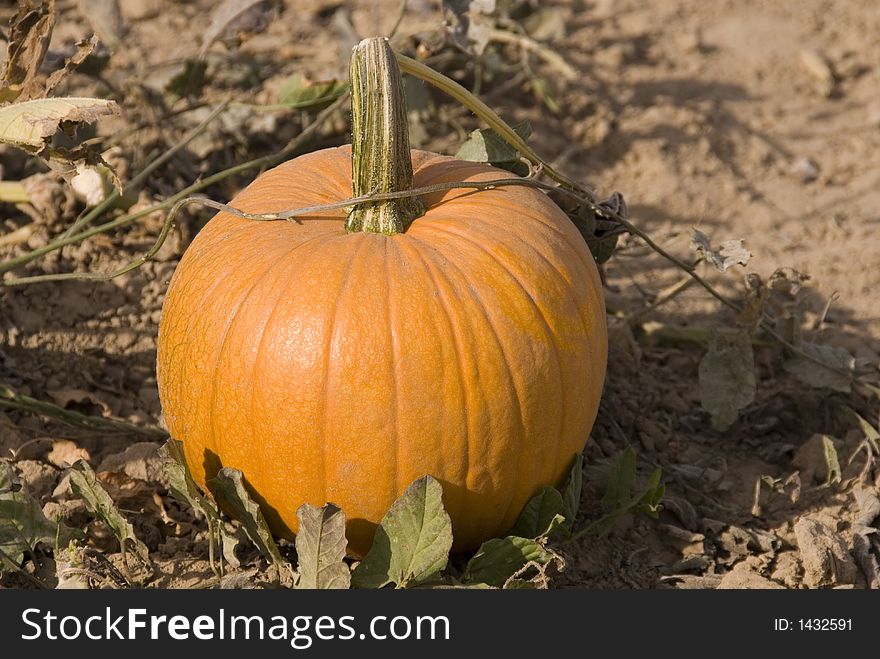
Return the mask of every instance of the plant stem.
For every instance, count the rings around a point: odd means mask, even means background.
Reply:
[[[397,52],[396,56],[401,70],[431,84],[447,94],[473,112],[498,134],[511,146],[534,165],[541,165],[544,173],[568,190],[577,191],[595,206],[595,199],[592,191],[557,171],[545,160],[538,155],[498,114],[482,101],[456,82],[418,61]]]
[[[413,176],[404,91],[395,55],[385,38],[378,37],[364,40],[353,49],[350,70],[352,121],[352,183],[354,196],[376,193],[407,191],[412,188]],[[352,209],[346,222],[348,232],[362,231],[392,235],[404,232],[413,220],[424,213],[424,206],[416,197],[402,198],[360,205]]]
[[[209,116],[167,151],[154,160],[129,182],[121,191],[115,190],[102,202],[85,215],[74,222],[61,236],[65,238],[73,235],[83,227],[90,223],[124,196],[138,189],[143,182],[155,171],[195,138],[220,114],[229,106],[229,100],[225,99],[211,112]]]
[[[241,172],[275,165],[281,162],[312,138],[323,123],[347,101],[347,94],[343,94],[332,104],[320,112],[311,123],[282,149],[276,153],[260,157],[232,167],[207,177],[191,185],[165,200],[152,206],[80,232],[74,235],[59,238],[44,246],[27,253],[0,263],[0,274],[10,271],[67,245],[74,244],[93,236],[131,223],[136,220],[160,210],[170,208],[178,201],[204,188]],[[7,281],[0,280],[0,285],[9,285]]]

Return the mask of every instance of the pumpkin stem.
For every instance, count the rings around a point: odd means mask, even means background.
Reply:
[[[378,193],[407,191],[412,189],[413,177],[404,90],[396,58],[386,38],[378,37],[364,40],[353,48],[350,69],[352,124],[352,175],[353,193],[355,197]],[[361,231],[391,235],[404,232],[413,220],[424,213],[424,204],[416,197],[405,197],[397,199],[360,204],[351,211],[346,222],[346,230],[350,232]]]

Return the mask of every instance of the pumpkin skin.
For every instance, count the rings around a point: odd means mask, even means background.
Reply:
[[[296,511],[300,504],[333,502],[345,511],[350,551],[361,556],[369,549],[377,524],[393,502],[413,480],[429,473],[441,481],[458,551],[470,549],[510,528],[529,499],[544,485],[558,485],[583,447],[596,416],[608,352],[604,304],[595,262],[574,225],[545,195],[524,186],[508,186],[485,191],[453,190],[425,197],[427,212],[395,236],[344,230],[345,211],[324,211],[297,224],[284,221],[258,222],[220,212],[198,234],[180,262],[168,288],[159,329],[156,379],[170,435],[182,441],[188,466],[201,486],[222,466],[240,468],[274,533],[290,538],[298,529]],[[249,213],[273,212],[340,201],[352,197],[350,147],[311,152],[264,173],[229,203]],[[414,188],[444,182],[496,179],[512,175],[492,167],[413,150]]]

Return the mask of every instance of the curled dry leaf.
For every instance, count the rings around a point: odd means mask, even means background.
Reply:
[[[88,464],[79,459],[69,470],[71,487],[76,496],[82,499],[88,510],[98,519],[104,522],[113,532],[118,539],[123,552],[130,549],[139,560],[145,565],[150,565],[149,551],[145,544],[137,537],[131,524],[119,510],[109,493],[98,480],[95,473]]]
[[[712,249],[709,238],[701,231],[693,228],[692,242],[691,247],[701,255],[705,260],[719,271],[724,272],[733,265],[740,264],[746,266],[753,255],[743,247],[743,239],[733,239],[722,242],[717,250]]]
[[[52,73],[46,82],[45,86],[44,95],[47,96],[94,51],[98,43],[97,37],[93,35],[90,39],[81,41],[76,44],[77,50],[72,56],[66,59],[62,68]]]
[[[48,48],[55,22],[55,0],[46,2],[20,1],[18,10],[11,20],[10,25],[6,65],[0,80],[0,102],[18,99],[24,101],[44,96],[44,89],[37,79],[39,69]]]
[[[0,142],[4,142],[33,153],[39,152],[47,146],[47,141],[64,125],[83,123],[94,123],[99,117],[117,114],[120,108],[114,101],[92,98],[67,97],[35,100],[0,107]]]

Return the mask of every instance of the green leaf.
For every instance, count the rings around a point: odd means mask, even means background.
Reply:
[[[286,80],[280,87],[279,96],[281,104],[294,108],[311,108],[320,109],[327,106],[348,90],[348,81],[333,80],[309,82],[302,74],[296,73]]]
[[[343,561],[346,552],[345,521],[344,513],[331,503],[320,508],[304,503],[296,512],[300,522],[300,528],[295,540],[299,566],[295,586],[299,589],[348,589],[351,581],[351,572],[347,564]]]
[[[608,512],[601,518],[593,522],[578,535],[591,531],[601,535],[610,531],[616,520],[626,514],[642,512],[654,517],[658,515],[665,492],[665,485],[661,484],[662,471],[658,468],[653,471],[645,486],[635,494],[636,482],[636,456],[631,447],[627,447],[618,456],[612,465],[602,502],[603,508]]]
[[[230,512],[242,525],[246,533],[263,557],[271,563],[280,566],[284,564],[283,560],[262,513],[258,505],[251,497],[245,484],[243,475],[240,470],[228,467],[220,468],[216,476],[208,481],[209,486],[217,497],[226,503]]]
[[[536,539],[545,536],[567,520],[562,514],[565,508],[562,495],[555,489],[551,487],[544,487],[539,494],[533,497],[526,505],[515,524],[509,531],[509,535]]]
[[[662,507],[662,500],[665,494],[665,485],[661,483],[662,471],[660,468],[656,468],[652,473],[635,507],[636,511],[645,513],[652,517],[656,518]]]
[[[119,113],[119,107],[114,101],[92,98],[67,97],[42,99],[10,104],[0,108],[0,141],[34,153],[41,151],[47,144],[47,140],[54,135],[62,124],[93,123],[100,117]]]
[[[620,453],[612,464],[601,506],[607,511],[615,511],[627,505],[631,500],[636,474],[636,455],[633,449],[629,446]]]
[[[81,459],[73,464],[69,471],[71,487],[75,495],[82,499],[87,509],[97,518],[104,522],[113,532],[119,541],[122,552],[131,550],[145,565],[149,565],[149,551],[142,541],[136,537],[132,526],[117,508],[109,494],[100,483],[91,467]]]
[[[553,558],[553,554],[548,551],[538,542],[532,539],[514,536],[489,540],[483,543],[476,553],[467,564],[464,577],[465,581],[489,584],[496,587],[504,586],[507,581],[528,563],[533,561],[541,565],[547,564]]]
[[[517,151],[492,129],[479,129],[472,132],[456,153],[456,158],[467,161],[487,163],[504,168],[519,174],[526,174],[528,169],[519,162]],[[528,121],[513,126],[513,129],[524,141],[531,135],[531,127]],[[526,171],[517,171],[524,168]]]
[[[739,411],[754,400],[756,389],[756,380],[754,368],[754,357],[750,337],[747,331],[726,329],[710,333],[707,353],[702,359],[699,366],[699,386],[702,407],[711,414],[713,427],[717,430],[723,431],[728,429],[738,417]]]
[[[46,518],[39,503],[29,495],[25,486],[17,476],[11,464],[0,460],[0,552],[6,556],[16,565],[21,565],[26,553],[32,551],[41,543],[55,549],[57,538],[59,546],[64,546],[74,537],[81,537],[81,533]],[[0,573],[8,566],[0,560]]]
[[[416,584],[434,576],[446,567],[453,539],[451,521],[442,503],[442,487],[438,481],[429,475],[413,482],[395,502],[382,520],[371,549],[353,572],[352,583],[357,588],[380,588],[392,582],[399,587]]]

